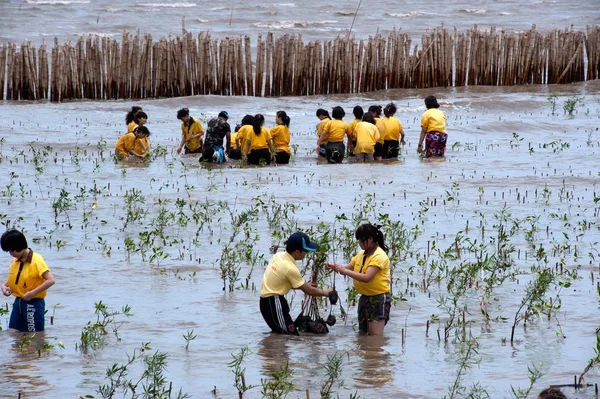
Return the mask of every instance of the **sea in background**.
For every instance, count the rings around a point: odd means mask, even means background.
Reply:
[[[593,357],[598,323],[598,218],[600,83],[595,81],[569,85],[392,90],[354,95],[272,98],[201,96],[138,101],[0,102],[0,221],[25,230],[33,249],[42,253],[58,280],[47,294],[47,309],[55,323],[31,345],[2,331],[0,340],[0,398],[72,398],[95,393],[110,365],[122,362],[144,342],[169,355],[166,377],[195,398],[237,398],[228,362],[246,344],[253,353],[246,361],[246,383],[256,385],[288,360],[298,388],[290,398],[318,397],[328,356],[344,352],[342,386],[334,388],[342,399],[357,391],[362,398],[439,398],[447,395],[456,378],[464,347],[455,342],[443,343],[443,327],[448,317],[437,301],[446,294],[445,283],[420,287],[430,269],[419,265],[416,254],[428,254],[432,241],[445,251],[461,235],[494,248],[498,212],[505,207],[520,228],[511,241],[521,252],[513,254],[516,275],[497,288],[487,309],[495,320],[486,324],[480,311],[482,293],[474,289],[465,296],[467,331],[479,340],[479,351],[461,384],[481,383],[493,398],[511,398],[511,387],[528,387],[527,367],[535,364],[544,371],[529,397],[551,384],[570,384]],[[229,213],[222,209],[205,224],[196,243],[199,224],[168,225],[167,235],[182,242],[161,247],[168,256],[155,265],[138,253],[127,255],[124,242],[128,236],[139,246],[139,234],[156,225],[163,206],[174,213],[177,200],[196,205],[224,201],[237,212],[252,206],[256,198],[298,205],[292,217],[300,228],[316,227],[319,222],[333,223],[335,215],[351,215],[364,198],[376,197],[376,211],[422,231],[405,262],[399,264],[396,290],[408,300],[395,305],[383,341],[356,334],[356,308],[350,308],[346,324],[340,318],[327,336],[280,337],[269,334],[258,310],[258,292],[237,287],[233,292],[223,292],[218,260],[232,227]],[[75,40],[82,34],[99,34],[119,38],[123,30],[149,32],[156,38],[180,34],[184,16],[186,30],[196,33],[207,29],[215,36],[300,33],[305,41],[329,39],[348,32],[358,3],[297,2],[266,3],[59,1],[0,1],[0,42]],[[443,25],[463,31],[475,25],[525,31],[534,23],[541,32],[600,23],[597,1],[524,1],[362,2],[352,30],[358,39],[400,28],[417,40],[423,31]],[[292,143],[298,148],[289,166],[244,168],[232,161],[222,168],[202,168],[195,157],[179,157],[174,150],[180,138],[180,123],[174,116],[181,106],[203,120],[227,109],[234,124],[247,113],[264,113],[269,127],[273,125],[276,110],[283,109],[291,116]],[[315,158],[315,109],[342,105],[349,116],[353,105],[383,104],[394,100],[408,139],[399,161],[393,163],[325,165]],[[561,298],[561,307],[549,321],[545,316],[517,327],[514,347],[507,343],[513,318],[535,265],[535,250],[540,244],[549,251],[548,262],[553,267],[564,259],[564,269],[577,271],[568,288],[552,287],[550,298]],[[124,112],[133,105],[141,105],[148,114],[152,146],[167,149],[148,164],[112,162],[112,144],[124,131]],[[426,162],[415,154],[424,96],[435,94],[448,117],[449,147],[444,162]],[[84,325],[94,319],[94,303],[101,300],[113,310],[130,304],[133,317],[118,317],[120,341],[109,331],[104,348],[84,354],[76,348]],[[276,242],[264,214],[251,227],[258,236],[254,249],[268,259],[268,248]],[[127,212],[124,197],[140,190],[146,215],[124,228]],[[69,223],[62,212],[55,222],[54,205],[64,189],[73,201]],[[241,281],[260,286],[262,265],[251,270],[244,264]],[[594,391],[566,389],[568,398],[593,398]],[[563,112],[563,104],[574,98],[582,98],[572,117]],[[293,317],[300,312],[301,292],[290,296]],[[343,305],[347,307],[346,282],[337,277]],[[186,350],[183,335],[192,330],[198,335]],[[260,398],[260,388],[252,388],[243,398]],[[0,278],[4,278],[10,259],[5,254]],[[597,370],[590,371],[587,382],[598,382]],[[13,298],[1,298],[0,305],[10,307]],[[8,327],[8,316],[0,316],[3,331]],[[556,96],[556,109],[552,112],[552,95]],[[329,260],[348,261],[336,255]],[[139,375],[140,364],[130,372]],[[432,326],[425,336],[427,320]]]

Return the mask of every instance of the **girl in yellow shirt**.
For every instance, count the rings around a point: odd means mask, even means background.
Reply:
[[[328,263],[326,268],[347,276],[354,280],[354,288],[361,294],[358,307],[358,317],[359,329],[370,335],[383,335],[384,328],[389,320],[391,306],[390,283],[390,261],[387,255],[387,247],[384,241],[384,236],[380,229],[372,224],[367,223],[359,226],[355,232],[355,236],[362,250],[357,255],[353,257],[348,265],[343,265],[335,263]]]
[[[425,139],[425,157],[444,156],[447,139],[446,126],[446,118],[443,112],[439,111],[439,105],[436,98],[433,96],[427,96],[424,101],[427,108],[427,111],[423,113],[421,120],[421,133],[417,150],[420,154],[423,150],[423,142]]]
[[[290,118],[285,111],[278,111],[276,115],[276,122],[277,126],[273,127],[270,131],[272,137],[272,141],[275,148],[275,162],[278,164],[288,164],[290,159],[291,151],[289,144],[290,144],[290,129],[289,131]]]
[[[228,159],[242,160],[242,149],[245,148],[245,136],[247,132],[247,128],[251,130],[254,118],[252,115],[246,114],[242,119],[241,124],[237,124],[235,128],[235,132],[231,136],[231,148],[228,154]]]
[[[348,156],[354,156],[354,148],[356,145],[356,134],[355,129],[357,124],[362,121],[364,114],[364,109],[360,106],[355,106],[353,109],[353,114],[355,118],[349,125],[349,137],[350,139],[348,145]]]
[[[400,151],[400,144],[405,145],[405,134],[402,125],[398,119],[394,117],[397,110],[396,105],[392,102],[385,107],[383,111],[385,116],[382,120],[386,127],[386,135],[384,138],[382,153],[382,157],[385,159],[397,159]]]
[[[144,126],[137,126],[133,133],[127,133],[119,138],[115,146],[115,156],[120,160],[126,159],[130,156],[134,156],[139,158],[143,158],[149,154],[149,149],[146,145],[147,139],[150,134],[149,130]]]
[[[128,126],[128,132],[133,132],[133,129],[138,125],[134,123],[134,117],[135,115],[138,111],[142,111],[142,107],[136,106],[132,106],[131,110],[126,114],[126,119],[125,117],[127,128]]]
[[[177,119],[182,121],[181,127],[182,133],[181,141],[176,151],[179,154],[184,147],[185,149],[184,154],[193,154],[202,153],[202,138],[204,131],[200,121],[191,117],[188,108],[182,108],[177,113]]]
[[[374,157],[375,160],[381,160],[383,155],[383,146],[384,138],[386,135],[386,126],[382,119],[381,120],[382,107],[378,105],[374,105],[369,107],[369,112],[373,114],[375,121],[377,127],[379,131],[379,138],[375,146]]]
[[[269,165],[274,158],[274,152],[275,152],[269,130],[263,126],[264,122],[264,117],[261,113],[254,116],[254,121],[252,126],[252,130],[247,133],[245,153],[249,164],[258,165]]]
[[[376,126],[375,120],[372,113],[368,112],[363,115],[362,121],[356,124],[354,130],[356,138],[356,143],[354,149],[354,153],[358,162],[374,161],[374,149],[379,137],[379,131]]]
[[[325,125],[331,118],[328,111],[324,109],[320,108],[316,110],[316,115],[320,122],[316,126],[316,131],[318,139],[317,138],[317,143],[320,143],[320,138],[323,132],[323,129]],[[317,144],[317,153],[319,157],[326,158],[326,153],[325,146],[323,145]]]

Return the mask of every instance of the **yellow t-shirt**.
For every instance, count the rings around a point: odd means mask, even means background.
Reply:
[[[20,261],[15,258],[9,268],[8,285],[14,296],[20,298],[28,292],[42,285],[45,281],[42,276],[45,272],[50,271],[42,256],[37,253],[33,252],[31,259],[26,260],[23,264],[23,267],[19,275]],[[41,298],[45,298],[46,294],[46,289],[36,295],[33,299]],[[17,275],[19,276],[18,284],[16,283]]]
[[[337,120],[327,120],[322,129],[326,134],[326,138],[323,144],[327,144],[329,142],[343,142],[344,137],[349,130],[348,124],[342,120]]]
[[[366,283],[354,280],[354,287],[362,295],[372,296],[390,292],[390,261],[387,255],[382,249],[378,247],[373,254],[365,258],[363,250],[353,257],[350,263],[352,265],[355,272],[365,274],[369,266],[370,267],[376,267],[380,269],[369,283]]]
[[[430,132],[435,131],[443,133],[446,133],[446,118],[444,113],[436,108],[431,108],[423,113],[421,120],[421,127],[426,128],[426,132]]]
[[[290,131],[288,127],[284,125],[278,125],[270,129],[270,133],[273,141],[274,148],[275,146],[276,151],[283,151],[289,154],[292,152],[289,145],[290,141]]]
[[[246,142],[250,142],[250,147],[249,151],[267,148],[269,148],[268,141],[271,140],[271,135],[268,129],[264,127],[261,128],[261,132],[258,136],[255,133],[251,125],[250,128],[246,134]]]
[[[399,141],[400,137],[400,133],[403,128],[401,122],[397,118],[393,117],[383,117],[382,120],[386,127],[386,135],[383,140],[388,140]]]
[[[348,128],[348,132],[352,140],[356,140],[356,134],[355,129],[357,124],[363,120],[359,119],[356,119],[356,118],[349,124]]]
[[[185,141],[185,146],[191,151],[195,151],[202,147],[202,135],[204,131],[200,121],[197,119],[193,119],[193,123],[189,126],[182,122],[181,127],[183,137]],[[200,134],[200,137],[190,139],[190,137]]]
[[[128,131],[128,133],[132,133],[134,130],[138,125],[136,122],[132,121],[127,125]]]
[[[239,139],[240,143],[240,150],[245,151],[247,141],[247,137],[248,133],[249,132],[253,133],[253,126],[251,125],[243,125],[237,133],[237,138]]]
[[[134,133],[127,133],[120,137],[115,146],[115,154],[118,159],[122,159],[127,158],[132,150],[140,155],[144,155],[149,148],[148,138],[146,137],[140,139],[136,137]]]
[[[379,138],[376,143],[382,143],[384,142],[384,138],[386,135],[386,125],[382,118],[374,118],[376,123],[376,127],[378,128],[379,132]]]
[[[235,132],[231,133],[231,149],[236,149],[238,148],[236,140],[238,133],[239,132]]]
[[[326,119],[323,119],[317,124],[316,133],[319,138],[321,134],[326,123],[332,120],[328,118],[324,118]]]
[[[357,154],[363,153],[372,154],[374,153],[374,147],[379,138],[379,131],[376,126],[371,123],[362,121],[357,123],[354,130],[356,135],[356,145],[354,149],[354,153]]]
[[[274,255],[271,260],[264,273],[261,285],[260,297],[264,298],[279,295],[286,295],[292,289],[297,289],[304,285],[305,281],[300,272],[293,257],[287,252],[281,252]]]

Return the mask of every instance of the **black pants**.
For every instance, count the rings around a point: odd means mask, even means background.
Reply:
[[[287,301],[284,296],[280,295],[273,296],[264,298],[260,297],[260,311],[265,321],[274,333],[283,334],[288,334],[299,335],[289,313],[289,306]]]
[[[277,151],[275,155],[275,160],[277,164],[289,164],[290,157],[290,153],[283,151]]]
[[[328,142],[325,147],[327,161],[330,163],[341,163],[344,157],[345,151],[345,146],[343,142]]]
[[[241,150],[236,148],[237,149],[230,149],[228,156],[228,158],[236,160],[240,160],[242,157]]]
[[[184,154],[198,154],[203,152],[203,148],[201,147],[193,151],[188,148],[189,147],[184,147]]]
[[[271,155],[269,149],[266,148],[264,149],[253,150],[248,153],[247,159],[249,164],[256,165],[262,165],[260,164],[270,165],[271,161]]]
[[[400,148],[399,143],[399,141],[395,140],[387,140],[383,142],[382,154],[382,158],[387,159],[394,158],[398,158]]]

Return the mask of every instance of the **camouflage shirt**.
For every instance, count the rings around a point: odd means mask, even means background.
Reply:
[[[219,146],[225,148],[224,139],[227,134],[231,132],[230,124],[224,120],[220,118],[214,118],[208,121],[208,126],[205,135],[204,147],[207,148],[213,147],[212,148]]]

